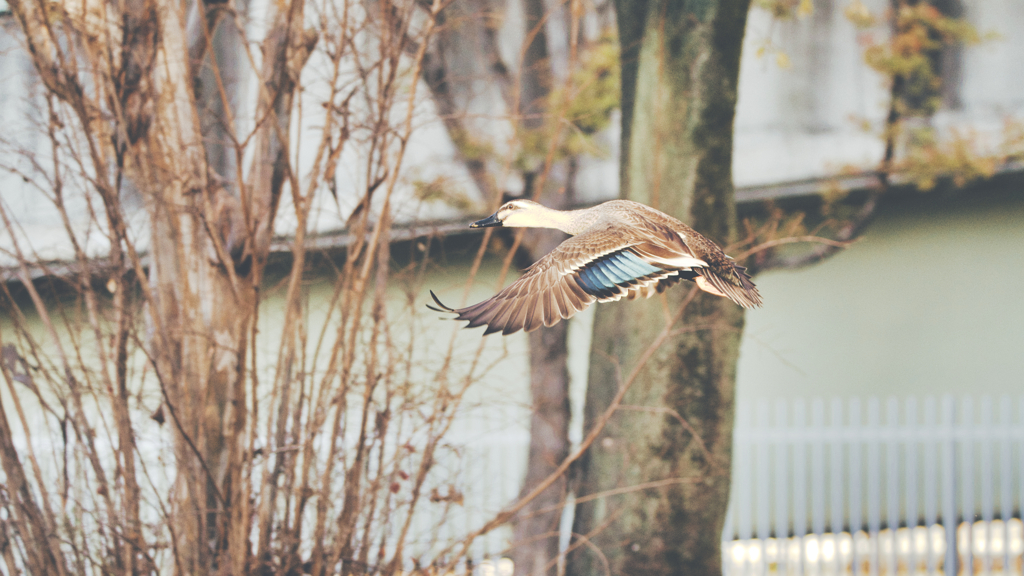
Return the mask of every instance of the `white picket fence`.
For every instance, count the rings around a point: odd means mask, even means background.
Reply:
[[[1024,533],[1020,519],[1024,493],[1024,398],[960,397],[923,398],[778,400],[741,405],[736,418],[731,501],[723,538],[723,561],[726,574],[931,574],[988,573],[1021,574]]]

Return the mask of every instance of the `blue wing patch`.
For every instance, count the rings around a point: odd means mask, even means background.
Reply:
[[[663,272],[662,269],[649,264],[631,252],[622,251],[607,255],[589,263],[576,272],[577,282],[586,292],[599,297],[613,296],[617,287],[627,285],[650,275]]]
[[[614,255],[615,262],[621,265],[629,267],[633,272],[636,278],[647,276],[663,270],[646,262],[631,252],[621,252]]]
[[[602,296],[608,288],[605,283],[598,279],[591,269],[587,268],[583,268],[577,271],[577,281],[582,288],[587,292],[594,295]]]

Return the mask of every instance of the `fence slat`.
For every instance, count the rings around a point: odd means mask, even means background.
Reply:
[[[937,464],[937,452],[940,446],[938,422],[938,407],[935,397],[929,396],[925,398],[923,409],[922,445],[923,455],[923,482],[924,526],[930,527],[936,524],[938,520],[939,497],[938,484],[940,474]],[[926,555],[926,569],[928,574],[935,574],[937,569],[936,552],[933,539],[930,533],[927,538]]]
[[[739,540],[749,540],[753,534],[752,528],[753,496],[753,485],[751,461],[751,433],[740,435],[735,451],[740,459],[738,463],[743,468],[738,471],[737,483],[734,487],[737,491],[736,497],[737,505],[737,521],[736,532]],[[749,406],[743,405],[738,409],[738,418],[745,422],[751,422],[751,411]]]
[[[1013,506],[1011,481],[1012,473],[1011,438],[1011,403],[1009,397],[1004,395],[999,398],[999,448],[1000,478],[999,482],[1000,518],[1003,523],[1002,529],[1003,547],[1003,562],[1004,572],[1009,571],[1010,563],[1010,534],[1009,529]]]
[[[916,398],[909,397],[905,400],[904,441],[904,522],[910,534],[911,543],[908,558],[911,573],[916,571],[917,563],[915,528],[919,525],[917,466],[920,453],[920,444],[916,433],[919,428],[917,405]]]
[[[962,399],[961,422],[960,428],[961,436],[961,458],[959,467],[961,472],[961,516],[967,527],[965,541],[961,545],[964,550],[962,555],[964,564],[969,570],[973,570],[974,560],[973,556],[974,546],[973,522],[975,514],[974,495],[974,439],[972,427],[974,423],[974,411],[973,398],[965,395]]]
[[[880,442],[876,434],[867,440],[867,513],[868,528],[871,545],[870,550],[870,556],[871,575],[876,576],[879,572],[880,553],[878,539],[881,521],[880,515],[881,489]],[[881,425],[879,400],[872,396],[867,403],[867,418],[869,430],[878,431]]]
[[[862,517],[863,513],[862,494],[862,480],[863,476],[862,457],[863,446],[861,442],[851,439],[849,447],[849,468],[850,532],[853,537],[852,571],[854,576],[859,575],[861,558],[857,544],[857,537],[863,526]],[[863,424],[860,398],[854,398],[850,400],[849,411],[849,423],[850,429],[861,429]]]
[[[843,407],[841,399],[833,398],[831,402],[831,426],[830,461],[831,465],[830,476],[831,498],[830,502],[831,524],[832,534],[836,537],[843,532],[845,509],[843,505],[843,481],[846,476],[844,472],[843,427]],[[834,574],[840,574],[842,565],[837,542],[837,550],[834,556],[833,568]]]
[[[958,521],[957,504],[955,433],[955,404],[952,396],[943,396],[942,401],[942,444],[943,479],[942,488],[943,493],[942,502],[942,520],[945,530],[946,549],[943,567],[945,575],[958,574],[959,568],[957,563],[958,555],[957,529]]]
[[[900,509],[899,480],[899,434],[898,400],[894,397],[889,397],[886,401],[886,437],[885,441],[886,455],[885,475],[886,479],[886,525],[888,529],[890,546],[887,560],[889,575],[895,575],[897,571],[897,554],[896,531],[899,527]]]
[[[983,568],[986,573],[991,572],[992,522],[994,518],[993,484],[994,480],[994,464],[992,454],[992,445],[990,441],[993,429],[994,416],[991,396],[986,395],[981,397],[981,415],[977,428],[982,441],[980,443],[980,472],[981,517],[984,522],[984,545]]]
[[[807,440],[806,419],[806,404],[803,398],[798,398],[794,401],[793,414],[792,441],[793,451],[793,534],[797,539],[800,552],[794,567],[798,573],[802,574],[805,569],[805,559],[806,543],[804,537],[807,533],[807,522],[808,518],[807,507],[808,492],[807,487],[807,465],[806,444]]]
[[[780,436],[776,444],[775,455],[775,536],[780,548],[779,574],[786,574],[788,567],[788,550],[785,545],[789,534],[790,511],[788,495],[789,477],[790,468],[788,455],[789,449],[788,439],[784,436]],[[778,399],[775,405],[775,425],[777,430],[785,430],[789,427],[788,406],[784,400]]]
[[[757,428],[759,432],[755,438],[757,450],[756,498],[757,502],[757,538],[761,540],[761,552],[758,556],[759,560],[758,574],[767,574],[768,563],[764,544],[770,536],[770,504],[769,500],[770,486],[770,461],[771,440],[766,432],[769,428],[769,406],[767,400],[760,400],[757,405]]]
[[[824,413],[824,401],[820,398],[814,398],[811,405],[811,425],[812,429],[811,438],[811,465],[812,525],[813,533],[819,537],[825,533],[825,492],[826,486],[825,481],[824,434],[825,430]]]
[[[769,430],[769,406],[766,400],[758,401],[757,410],[757,427],[758,433],[754,439],[757,447],[757,471],[756,475],[757,481],[756,489],[757,511],[757,537],[761,539],[769,538],[771,529],[770,508],[770,461],[771,439],[766,432]]]

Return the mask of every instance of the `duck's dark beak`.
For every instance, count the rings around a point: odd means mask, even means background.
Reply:
[[[496,213],[486,218],[475,222],[471,223],[469,228],[474,228],[495,227],[502,226],[502,222],[497,218],[497,213]]]

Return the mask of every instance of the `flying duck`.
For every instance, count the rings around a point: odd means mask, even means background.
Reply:
[[[507,335],[522,330],[529,332],[543,325],[548,327],[585,309],[592,303],[651,297],[682,280],[694,281],[701,290],[728,298],[745,309],[760,306],[762,299],[745,268],[736,264],[714,243],[678,220],[646,205],[626,200],[612,200],[590,208],[564,211],[550,209],[530,200],[518,199],[507,202],[493,215],[470,224],[471,228],[497,227],[533,227],[558,229],[572,236],[525,270],[521,277],[489,299],[466,308],[454,309],[443,304],[431,290],[431,296],[439,308],[428,305],[433,311],[457,313],[457,320],[468,320],[467,328],[486,326],[485,335],[498,332]]]

